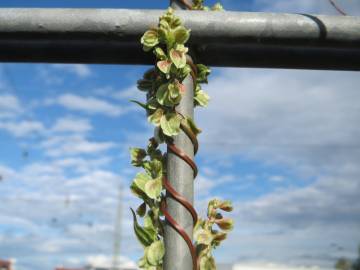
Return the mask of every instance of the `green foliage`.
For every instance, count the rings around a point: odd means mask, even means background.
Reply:
[[[358,251],[358,258],[353,261],[346,258],[340,258],[335,264],[335,269],[344,270],[360,270],[360,246],[359,244]]]
[[[207,219],[199,219],[194,229],[194,239],[197,246],[197,255],[200,259],[200,270],[211,270],[216,269],[215,261],[212,254],[212,250],[219,246],[221,242],[225,240],[229,231],[233,229],[233,220],[228,218],[224,218],[220,210],[227,212],[231,212],[233,209],[232,205],[230,201],[221,201],[217,199],[214,199],[209,202],[208,207]],[[215,229],[217,226],[220,230]]]
[[[163,184],[163,179],[166,174],[166,157],[159,148],[159,144],[166,142],[170,138],[179,134],[181,128],[186,129],[197,136],[201,131],[193,120],[178,113],[174,108],[181,102],[182,94],[186,91],[182,81],[191,73],[191,67],[188,63],[187,58],[188,49],[185,45],[189,39],[191,31],[183,26],[180,18],[174,15],[174,11],[170,7],[167,12],[160,17],[158,26],[146,31],[140,40],[144,50],[148,52],[152,51],[156,58],[155,67],[147,71],[138,82],[138,89],[147,93],[147,102],[132,101],[146,110],[148,121],[155,126],[155,136],[150,140],[146,149],[138,148],[130,148],[131,164],[144,170],[136,175],[130,187],[131,191],[143,201],[135,211],[131,209],[133,217],[135,235],[144,248],[144,255],[139,261],[139,268],[150,270],[162,270],[163,259],[165,252],[163,237],[163,215],[160,210],[160,206],[165,197],[165,190]],[[208,214],[206,220],[199,219],[194,229],[194,239],[200,262],[200,270],[209,270],[216,269],[215,261],[212,255],[212,249],[216,248],[226,237],[228,231],[232,229],[234,223],[231,219],[223,217],[219,211],[231,211],[232,207],[229,201],[212,200],[209,204]],[[200,84],[209,82],[207,78],[211,71],[206,65],[198,64],[194,92],[194,105],[205,107],[209,101],[209,97],[202,89]],[[203,4],[202,0],[195,1],[194,9],[203,10],[209,10]],[[216,10],[221,10],[221,5],[217,4],[211,9]],[[143,226],[138,221],[138,217],[142,219]]]
[[[208,10],[217,11],[222,11],[224,10],[223,6],[219,3],[217,3],[213,6],[211,8],[207,6],[204,6],[204,0],[194,0],[194,4],[193,9],[195,10],[199,10],[210,11]]]

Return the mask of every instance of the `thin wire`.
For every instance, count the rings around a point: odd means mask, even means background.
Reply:
[[[347,13],[343,10],[336,4],[334,0],[329,0],[330,4],[341,14],[344,16],[347,16]]]

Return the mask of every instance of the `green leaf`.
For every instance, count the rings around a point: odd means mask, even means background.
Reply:
[[[210,231],[203,229],[198,229],[194,234],[194,238],[197,244],[199,244],[210,245],[213,239],[213,237]]]
[[[162,48],[158,47],[156,47],[154,51],[154,53],[158,59],[162,60],[166,60],[167,58],[166,54],[165,53]]]
[[[157,160],[151,160],[153,161],[149,161],[145,163],[144,164],[144,169],[145,169],[147,174],[150,175],[151,175],[152,179],[158,178],[162,176],[163,166],[161,161]]]
[[[222,11],[225,9],[223,7],[220,3],[216,3],[211,9],[214,11]]]
[[[153,81],[156,77],[156,72],[155,68],[151,68],[149,69],[144,73],[143,78],[146,80]]]
[[[139,167],[143,164],[143,160],[146,156],[147,154],[145,150],[140,148],[132,148],[130,149],[131,159],[131,164],[134,166]]]
[[[181,44],[185,44],[188,40],[190,36],[190,30],[188,30],[183,26],[178,26],[174,31],[174,35],[176,43]]]
[[[219,205],[221,202],[220,200],[216,199],[211,199],[213,200],[209,201],[208,206],[207,215],[209,219],[215,218],[217,213],[216,209],[218,209]]]
[[[161,85],[157,91],[156,96],[158,102],[162,105],[172,107],[176,105],[181,101],[181,97],[180,90],[176,85],[171,83],[172,84],[165,84]]]
[[[224,201],[223,201],[219,204],[219,208],[224,211],[229,212],[231,212],[233,209],[232,202],[228,200]]]
[[[195,123],[191,117],[186,117],[184,121],[184,123],[194,134],[196,136],[202,132],[201,129],[198,128]]]
[[[148,91],[152,89],[153,82],[150,80],[142,79],[137,81],[137,88],[142,91]]]
[[[228,218],[221,218],[223,219],[219,219],[215,220],[215,222],[219,227],[220,228],[225,231],[229,231],[233,229],[234,223],[232,219]]]
[[[131,209],[131,211],[133,215],[133,226],[135,234],[140,243],[144,246],[150,246],[153,241],[153,236],[138,224],[137,220],[136,215],[133,209]]]
[[[145,202],[143,203],[137,208],[136,212],[140,217],[144,217],[144,216],[146,212],[146,209],[147,207]]]
[[[167,98],[168,84],[162,84],[158,89],[156,93],[156,97],[158,102],[162,105],[166,105],[165,104]]]
[[[149,212],[144,218],[144,229],[152,235],[156,236],[153,239],[154,241],[157,240],[157,234],[158,236],[157,230],[153,223],[152,219],[149,214]]]
[[[148,263],[146,259],[146,256],[142,257],[138,262],[138,266],[142,269],[142,268],[146,268],[148,265]]]
[[[216,270],[216,265],[213,257],[211,256],[202,256],[200,259],[200,270]]]
[[[155,230],[155,227],[152,221],[152,219],[149,214],[147,214],[144,219],[144,226],[146,229],[150,229]]]
[[[181,121],[179,117],[176,113],[166,113],[161,119],[161,127],[164,134],[168,136],[174,136],[180,133],[180,125]]]
[[[130,100],[130,102],[132,102],[138,105],[146,110],[147,109],[147,105],[138,101],[134,100]]]
[[[210,99],[210,98],[207,93],[206,93],[202,90],[198,90],[200,91],[196,91],[194,99],[195,99],[195,104],[197,105],[201,105],[199,106],[205,107],[207,106]]]
[[[217,245],[218,245],[227,238],[227,233],[223,232],[219,232],[213,235],[214,239],[213,242]]]
[[[165,253],[165,248],[163,242],[160,240],[151,244],[147,251],[146,257],[149,264],[155,266],[161,265],[163,257],[164,257]]]
[[[206,66],[202,64],[196,64],[198,72],[197,81],[199,83],[208,83],[208,77],[211,72],[211,69]]]
[[[178,50],[172,49],[170,51],[170,58],[176,67],[180,69],[180,68],[184,68],[186,65],[186,57],[185,53]]]
[[[157,29],[151,29],[147,31],[146,31],[142,37],[141,40],[141,42],[144,46],[146,50],[150,49],[159,44],[159,40],[158,31]]]
[[[161,178],[159,178],[157,179],[148,181],[145,185],[145,192],[148,197],[155,200],[159,198],[162,190],[162,182]]]
[[[160,122],[161,118],[163,115],[164,114],[164,110],[160,108],[158,108],[155,112],[148,117],[149,122],[150,122],[156,126],[160,126]]]
[[[165,42],[168,48],[170,48],[174,46],[175,42],[175,37],[173,31],[170,30],[170,31],[165,32]]]
[[[179,102],[179,97],[181,97],[181,92],[184,91],[185,87],[181,84],[179,83],[173,84],[175,83],[172,83],[168,85],[169,94],[169,98],[168,98],[172,103],[177,104],[178,100]]]
[[[133,181],[132,186],[131,184],[131,189],[135,194],[141,198],[144,198],[142,197],[145,192],[145,184],[152,179],[150,176],[145,173],[138,173]]]
[[[161,60],[163,61],[158,61],[157,64],[157,68],[158,66],[159,70],[165,74],[169,74],[171,68],[172,62],[169,60]]]
[[[186,63],[185,67],[179,70],[179,75],[181,79],[183,79],[187,77],[191,72],[191,67],[187,64]]]
[[[154,98],[150,98],[147,103],[147,105],[146,103],[147,109],[155,111],[153,110],[155,110],[159,107],[159,103],[157,102],[156,98],[152,97]]]
[[[155,127],[154,132],[154,137],[156,141],[160,144],[164,142],[165,140],[165,138],[161,128],[159,127]]]

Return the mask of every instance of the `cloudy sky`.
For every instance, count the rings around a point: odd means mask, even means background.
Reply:
[[[215,197],[232,199],[235,205],[234,217],[236,226],[229,239],[216,253],[219,262],[233,263],[238,262],[253,269],[329,269],[340,256],[354,257],[360,240],[360,201],[358,197],[360,189],[360,125],[360,75],[354,72],[241,69],[215,69],[206,89],[213,99],[207,109],[198,109],[196,118],[203,132],[200,137],[201,148],[197,160],[200,167],[200,174],[196,182],[197,209],[202,210],[209,198]],[[143,146],[152,132],[143,112],[128,101],[135,98],[145,99],[135,88],[135,82],[147,68],[142,66],[35,64],[0,64],[0,258],[15,258],[19,270],[52,269],[57,265],[80,266],[88,262],[107,262],[112,256],[115,219],[121,193],[122,201],[121,249],[124,263],[130,264],[140,256],[141,250],[132,233],[129,206],[136,207],[139,202],[129,192],[128,187],[136,171],[129,165],[129,146]],[[326,0],[260,0],[246,1],[222,0],[227,9],[249,11],[301,12],[336,14]],[[166,8],[166,1],[60,0],[1,0],[0,7],[22,6],[62,7]],[[338,0],[350,14],[360,15],[360,5],[354,0]]]

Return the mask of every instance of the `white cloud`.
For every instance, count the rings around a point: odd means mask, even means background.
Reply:
[[[16,96],[7,94],[0,94],[0,118],[5,118],[14,117],[20,114],[23,110],[20,102]]]
[[[118,116],[125,113],[125,108],[121,108],[120,106],[116,106],[104,100],[92,97],[84,97],[72,94],[66,94],[59,96],[56,100],[52,100],[52,103],[56,103],[70,110],[79,111],[92,114],[102,114],[110,116]]]
[[[353,86],[360,84],[360,78],[357,73],[351,72],[309,71],[228,69],[222,71],[207,86],[212,100],[207,109],[198,111],[199,127],[203,129],[200,139],[207,157],[220,161],[232,157],[234,166],[242,166],[235,163],[238,159],[281,168],[280,174],[266,173],[270,180],[281,180],[278,176],[284,171],[292,173],[286,175],[286,182],[291,186],[276,189],[270,193],[257,197],[255,188],[248,191],[256,193],[245,200],[239,195],[239,200],[235,205],[236,228],[222,248],[217,251],[220,257],[229,261],[234,259],[256,261],[260,258],[285,264],[292,262],[296,265],[316,266],[327,269],[331,268],[337,258],[342,256],[353,257],[360,238],[359,229],[360,223],[360,205],[357,198],[360,187],[360,173],[358,169],[360,128],[358,124],[360,117],[360,92]],[[331,249],[331,241],[341,245],[342,251]],[[241,183],[231,183],[237,191]],[[298,183],[295,179],[309,179]]]
[[[360,97],[359,92],[352,86],[360,83],[360,77],[354,72],[259,70],[227,70],[219,76],[212,80],[208,88],[212,100],[207,110],[198,111],[199,125],[204,131],[201,137],[203,151],[215,151],[225,155],[215,155],[222,158],[228,154],[240,154],[252,159],[257,159],[266,163],[285,164],[298,171],[309,172],[334,171],[354,161],[360,157],[359,145],[360,127],[357,123],[360,118],[360,105],[357,101]]]
[[[3,194],[0,206],[0,221],[2,225],[0,229],[1,253],[4,257],[16,257],[18,261],[18,267],[22,269],[43,269],[44,263],[48,269],[61,265],[72,267],[82,267],[89,262],[102,264],[107,262],[97,256],[104,254],[112,254],[112,248],[116,210],[118,204],[119,186],[124,180],[121,176],[109,171],[100,168],[94,168],[75,177],[65,176],[69,173],[67,164],[75,166],[75,162],[61,160],[52,162],[28,164],[19,170],[15,171],[5,166],[0,167],[0,172],[7,172],[9,180],[0,184]],[[122,225],[122,237],[121,244],[122,254],[134,257],[140,256],[140,247],[133,236],[130,216],[124,213]],[[126,192],[123,197],[123,208],[128,209],[135,199]],[[124,257],[121,261],[122,266],[135,266],[132,261]],[[31,254],[31,258],[27,258],[28,254]]]
[[[52,164],[56,167],[60,167],[66,169],[73,169],[80,173],[89,173],[92,171],[102,167],[103,166],[107,165],[111,162],[112,158],[104,156],[96,159],[87,159],[80,157],[72,157],[61,159],[55,160]]]
[[[236,264],[233,268],[233,270],[324,270],[326,269],[315,266],[308,267],[304,266],[299,266],[283,265],[272,263],[242,263],[240,264]],[[329,270],[331,269],[327,269],[325,270]]]
[[[45,131],[45,129],[42,123],[37,121],[22,121],[18,122],[0,122],[0,129],[3,129],[7,131],[13,135],[17,137],[23,137],[34,134],[35,133],[40,133],[44,131]]]
[[[49,69],[48,66],[49,65],[44,66],[37,66],[38,76],[42,83],[44,83],[48,85],[60,85],[64,83],[64,78],[58,74],[56,74]]]
[[[91,70],[88,65],[80,64],[54,64],[50,66],[54,67],[53,68],[67,72],[74,74],[79,77],[81,78],[85,78],[90,76],[92,74]]]
[[[255,0],[248,4],[256,11],[275,12],[304,13],[339,15],[339,14],[333,7],[328,0],[315,0],[317,1],[310,0],[292,1],[274,0],[270,1],[264,0]],[[350,15],[355,16],[360,15],[360,7],[356,1],[352,0],[337,0],[338,7],[340,7]],[[243,8],[243,3],[235,0],[222,0],[224,6],[233,9],[239,9]]]
[[[57,119],[52,129],[55,132],[65,132],[84,133],[92,130],[92,126],[89,120],[89,119],[80,118],[76,117],[63,117],[65,118],[61,118]]]
[[[88,256],[87,259],[87,263],[93,267],[105,268],[109,268],[109,270],[112,266],[112,257],[107,255],[99,254],[98,255]],[[131,268],[138,269],[136,263],[127,258],[123,256],[120,256],[120,263],[121,267],[127,268]]]
[[[55,157],[64,156],[83,154],[93,154],[106,151],[115,147],[117,145],[112,142],[99,142],[91,141],[87,139],[81,135],[71,135],[67,136],[54,136],[43,141],[41,145],[44,148],[47,155]]]
[[[276,182],[283,182],[285,179],[285,177],[281,175],[273,175],[269,177],[269,181]]]

